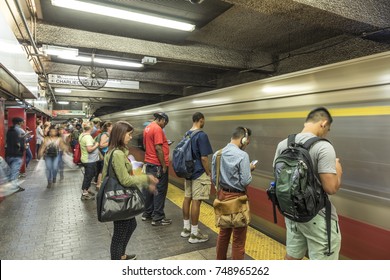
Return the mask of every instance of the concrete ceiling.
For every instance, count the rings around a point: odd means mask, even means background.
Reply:
[[[192,4],[186,0],[140,0],[124,1],[120,0],[90,1],[125,9],[130,8],[182,20],[196,24],[196,29],[192,32],[177,31],[55,7],[50,0],[35,0],[37,23],[32,25],[36,43],[39,47],[43,44],[78,48],[81,53],[115,57],[139,62],[145,56],[156,57],[158,62],[138,71],[121,68],[107,68],[109,79],[131,80],[140,82],[140,90],[103,89],[98,91],[87,90],[81,87],[74,87],[71,94],[55,94],[57,100],[70,100],[92,104],[96,110],[95,114],[99,115],[118,110],[127,109],[232,85],[375,53],[390,50],[390,1],[386,0],[230,0],[205,0],[200,4]],[[50,57],[39,57],[46,73],[76,76],[80,64],[66,62]],[[16,16],[15,34],[21,42],[31,44],[26,32],[21,23],[20,16]],[[14,0],[7,0],[13,14],[18,14],[11,4]],[[24,7],[25,15],[28,19],[33,18]],[[55,88],[59,85],[50,85]]]

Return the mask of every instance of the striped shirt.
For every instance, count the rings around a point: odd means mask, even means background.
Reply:
[[[249,185],[252,179],[250,168],[250,162],[248,154],[237,146],[231,143],[229,143],[222,151],[220,171],[220,187],[231,188],[236,189],[239,191],[245,191],[247,186]],[[218,152],[213,155],[212,162],[212,182],[216,185],[216,176],[217,164],[216,160]]]

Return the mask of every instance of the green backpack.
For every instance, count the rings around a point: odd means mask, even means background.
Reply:
[[[296,143],[295,140],[296,134],[288,135],[287,149],[283,150],[281,154],[275,159],[274,170],[275,182],[271,183],[271,187],[267,190],[268,198],[273,202],[274,216],[274,221],[277,223],[275,207],[276,205],[282,215],[293,221],[302,223],[307,222],[314,218],[324,206],[326,210],[326,220],[328,236],[328,253],[330,256],[330,233],[331,205],[327,195],[323,189],[320,182],[318,173],[314,169],[312,160],[310,156],[309,151],[313,144],[319,141],[326,141],[330,143],[327,139],[316,137],[311,138],[302,144]]]

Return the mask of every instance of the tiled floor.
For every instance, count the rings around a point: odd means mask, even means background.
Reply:
[[[0,203],[0,259],[4,260],[9,259],[75,259],[79,260],[106,259],[110,258],[109,250],[112,231],[112,223],[99,223],[96,217],[96,200],[80,201],[82,174],[80,170],[65,170],[65,179],[50,189],[46,189],[46,181],[42,164],[34,161],[27,172],[27,176],[22,185],[26,190],[8,197]],[[157,259],[173,257],[178,255],[182,258],[211,259],[215,258],[216,233],[201,225],[202,231],[210,235],[210,241],[200,244],[191,244],[185,239],[180,237],[182,226],[182,215],[179,207],[168,200],[166,200],[166,216],[173,219],[173,224],[169,226],[155,227],[137,217],[138,226],[127,247],[127,253],[136,253],[139,259]],[[189,255],[181,255],[193,252]]]

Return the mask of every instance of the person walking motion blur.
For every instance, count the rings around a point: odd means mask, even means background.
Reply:
[[[127,146],[132,137],[134,129],[128,122],[123,121],[119,121],[114,124],[110,136],[110,142],[107,153],[104,160],[103,175],[103,181],[107,175],[109,160],[112,154],[112,165],[114,173],[121,185],[125,187],[133,186],[144,189],[150,192],[155,192],[158,181],[153,175],[147,175],[143,174],[139,175],[132,175],[132,165],[128,159],[128,151]],[[126,247],[137,225],[135,217],[127,220],[113,221],[114,227],[110,250],[112,260],[131,260],[136,259],[136,255],[132,254],[130,255],[126,254]]]
[[[10,179],[15,185],[18,191],[24,191],[25,189],[19,186],[17,182],[20,173],[20,169],[23,163],[23,154],[25,150],[25,136],[26,136],[25,132],[21,127],[24,123],[24,119],[17,117],[12,119],[13,126],[8,129],[6,137],[6,161],[10,168]]]
[[[49,129],[48,134],[45,138],[39,152],[39,156],[40,158],[44,157],[46,166],[46,174],[48,182],[47,188],[51,188],[56,181],[59,166],[60,154],[60,150],[67,151],[67,145],[63,141],[59,135],[58,129],[53,125]]]

